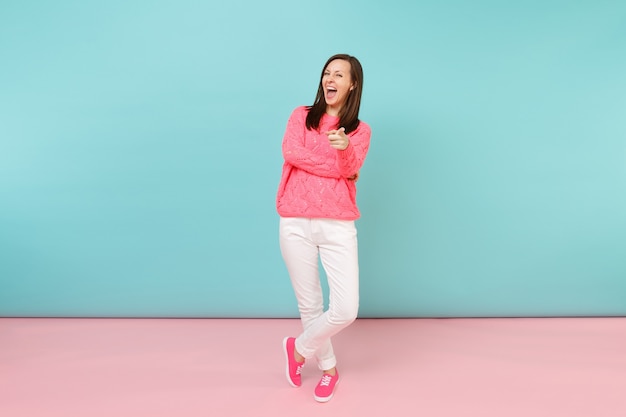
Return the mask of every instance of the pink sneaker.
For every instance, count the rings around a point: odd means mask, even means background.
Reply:
[[[294,357],[295,347],[295,338],[291,337],[287,337],[283,340],[283,344],[286,360],[286,374],[287,380],[292,387],[301,387],[301,372],[304,362],[297,362]]]
[[[334,390],[339,380],[339,375],[337,371],[335,375],[324,374],[315,389],[314,395],[314,399],[319,402],[326,402],[330,400],[333,396]]]

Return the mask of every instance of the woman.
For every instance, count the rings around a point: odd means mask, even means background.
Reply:
[[[368,125],[358,119],[363,83],[362,66],[356,58],[345,54],[332,56],[324,66],[313,106],[295,108],[289,119],[282,145],[284,164],[277,197],[277,210],[280,216],[280,247],[296,296],[304,331],[296,338],[288,337],[282,342],[286,358],[287,381],[295,388],[301,385],[301,370],[306,359],[315,359],[323,375],[315,389],[314,398],[321,403],[331,399],[339,377],[336,366],[336,360],[331,343],[331,337],[352,323],[357,317],[359,297],[359,277],[356,228],[354,222],[360,215],[356,202],[356,181],[369,147],[371,131]],[[319,258],[327,275],[329,291],[329,307],[325,312],[318,267]]]

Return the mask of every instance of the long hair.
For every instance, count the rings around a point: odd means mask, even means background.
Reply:
[[[323,68],[321,74],[317,94],[313,105],[308,107],[308,112],[306,120],[306,126],[308,130],[318,129],[322,116],[325,114],[327,105],[324,94],[322,79],[327,66],[334,60],[339,59],[344,60],[349,62],[351,67],[351,79],[354,84],[354,89],[349,92],[345,103],[342,107],[339,114],[339,124],[337,127],[344,127],[346,134],[356,130],[360,122],[358,116],[359,114],[363,82],[363,72],[361,64],[357,58],[346,54],[338,54],[329,58]]]

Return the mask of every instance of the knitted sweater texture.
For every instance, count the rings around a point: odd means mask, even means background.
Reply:
[[[337,150],[331,147],[325,132],[339,128],[339,118],[326,114],[321,118],[319,130],[307,130],[305,123],[308,110],[303,106],[295,109],[289,118],[282,145],[284,164],[277,196],[277,211],[281,217],[325,218],[343,220],[357,220],[360,216],[356,201],[356,182],[348,179],[361,169],[370,145],[371,130],[367,124],[361,121],[357,129],[349,133],[349,146],[344,150]]]

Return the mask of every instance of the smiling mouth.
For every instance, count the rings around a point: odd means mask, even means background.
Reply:
[[[327,99],[332,99],[337,94],[337,90],[336,89],[332,87],[328,87],[326,90],[326,95]]]

